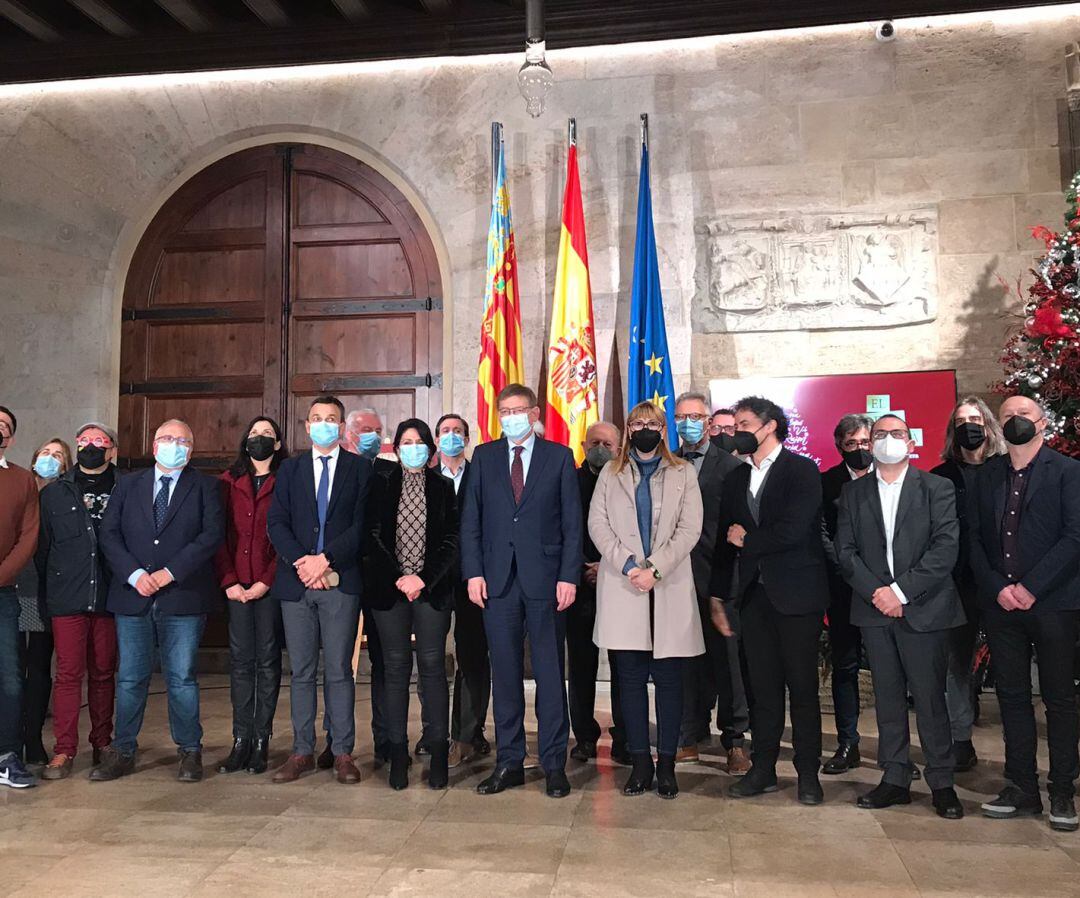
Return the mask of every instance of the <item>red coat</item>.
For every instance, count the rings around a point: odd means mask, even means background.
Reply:
[[[237,478],[228,471],[221,475],[222,499],[226,522],[226,538],[215,558],[215,567],[223,590],[235,584],[247,586],[259,581],[271,587],[275,575],[277,556],[267,532],[267,517],[272,501],[275,475],[271,473],[263,483],[257,496],[253,496],[253,480],[247,473]]]

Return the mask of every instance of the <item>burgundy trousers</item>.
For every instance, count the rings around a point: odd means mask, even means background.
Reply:
[[[87,679],[87,697],[91,727],[89,739],[92,748],[105,748],[111,743],[113,726],[115,675],[117,664],[117,641],[114,618],[108,614],[84,613],[51,618],[55,646],[56,668],[53,691],[53,716],[55,743],[54,753],[75,757],[80,742],[78,731],[83,679]]]

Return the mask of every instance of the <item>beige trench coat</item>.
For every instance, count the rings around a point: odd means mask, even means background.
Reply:
[[[608,463],[600,474],[590,507],[589,532],[602,557],[598,573],[597,606],[594,641],[602,649],[651,650],[656,658],[698,656],[706,651],[689,555],[700,538],[703,516],[702,500],[695,469],[690,463],[675,464],[662,460],[650,483],[653,506],[652,552],[649,558],[662,577],[655,587],[655,632],[651,632],[648,594],[639,592],[621,572],[629,555],[643,561],[643,550],[637,521],[635,491],[640,475],[633,460],[619,473],[614,472],[614,462]]]

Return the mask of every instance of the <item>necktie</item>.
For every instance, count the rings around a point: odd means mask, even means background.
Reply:
[[[170,485],[172,477],[168,475],[162,475],[159,481],[160,485],[154,501],[154,513],[155,527],[156,531],[160,532],[166,516],[169,504]]]
[[[329,473],[328,464],[330,460],[329,456],[320,456],[323,466],[317,490],[317,503],[319,526],[316,554],[320,554],[324,547],[324,535],[328,505],[329,483]]]
[[[702,457],[703,453],[694,451],[690,452],[685,452],[684,459],[692,461]]]
[[[514,458],[511,467],[511,484],[516,504],[520,504],[521,497],[524,489],[524,472],[522,459],[521,457],[524,450],[522,446],[513,446]]]

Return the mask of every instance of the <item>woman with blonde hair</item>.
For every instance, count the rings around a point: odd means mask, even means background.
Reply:
[[[589,532],[602,557],[598,573],[595,644],[615,654],[628,747],[633,759],[633,769],[623,789],[625,795],[639,795],[650,789],[655,775],[659,796],[673,799],[679,793],[674,771],[682,713],[682,680],[684,659],[701,655],[705,650],[689,555],[701,534],[703,509],[695,468],[670,452],[665,415],[654,404],[644,401],[630,411],[620,453],[601,470],[589,511]],[[650,747],[647,685],[650,676],[655,684],[658,758],[655,768]]]

